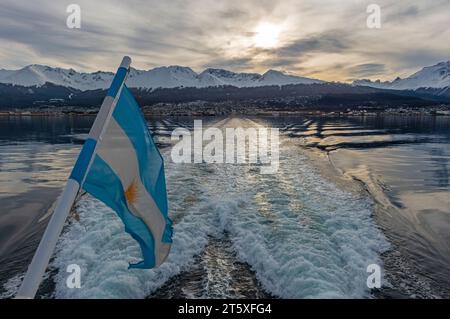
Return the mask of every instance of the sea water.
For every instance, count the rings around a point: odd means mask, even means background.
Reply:
[[[140,259],[139,246],[123,231],[123,225],[112,210],[85,193],[80,197],[59,241],[40,295],[44,297],[71,298],[222,297],[341,298],[377,297],[366,285],[368,264],[377,264],[383,268],[383,284],[395,290],[396,278],[388,272],[403,259],[414,276],[422,276],[417,260],[425,258],[428,265],[438,264],[446,255],[445,244],[423,244],[420,256],[412,254],[413,249],[398,249],[424,236],[420,227],[413,228],[417,220],[409,219],[410,226],[406,231],[399,222],[387,227],[387,214],[402,215],[401,211],[380,205],[379,187],[368,191],[351,191],[343,188],[312,162],[309,153],[313,148],[327,153],[337,173],[354,179],[362,162],[366,171],[377,177],[377,185],[392,185],[392,170],[397,171],[399,182],[405,174],[402,164],[409,158],[397,157],[394,167],[373,164],[373,159],[365,157],[368,150],[379,151],[373,156],[380,159],[391,157],[394,151],[402,152],[402,147],[412,146],[440,159],[426,163],[430,169],[441,169],[441,182],[409,190],[411,198],[416,193],[449,192],[442,167],[448,167],[448,122],[428,119],[408,130],[402,124],[337,118],[237,118],[204,120],[205,127],[275,127],[280,129],[280,163],[278,173],[262,175],[257,165],[229,164],[175,164],[170,157],[172,130],[180,126],[192,130],[193,118],[149,119],[149,125],[165,159],[170,214],[174,222],[174,242],[168,260],[160,268],[152,270],[127,270],[128,263]],[[16,291],[44,228],[54,203],[92,122],[90,117],[46,117],[0,118],[0,199],[2,206],[0,217],[2,248],[0,252],[0,283],[3,297],[11,296]],[[66,284],[68,264],[78,264],[81,269],[81,289],[69,289]],[[422,287],[430,297],[442,292],[442,286],[433,290],[433,279],[425,286],[416,287],[412,278],[405,289],[397,288],[404,294],[415,295]],[[442,207],[430,207],[432,212],[446,222],[449,211]],[[426,151],[431,147],[441,149],[440,153]],[[358,181],[370,186],[360,173]],[[403,190],[407,187],[398,182],[397,189]],[[439,224],[439,234],[447,225]],[[424,237],[432,239],[433,232]],[[418,161],[426,162],[423,156]]]

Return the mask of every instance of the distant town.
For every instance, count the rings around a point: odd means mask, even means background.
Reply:
[[[450,116],[450,105],[446,104],[413,107],[415,106],[384,107],[380,106],[374,107],[360,106],[338,109],[328,110],[322,107],[317,109],[311,108],[295,108],[283,106],[255,105],[249,102],[244,102],[240,103],[228,101],[222,102],[214,102],[196,101],[198,102],[174,103],[159,103],[154,105],[141,107],[143,112],[146,116],[226,116],[236,114],[244,115],[271,116],[307,115],[334,116],[374,116],[382,114],[411,115]],[[65,106],[45,105],[38,107],[22,108],[0,111],[0,116],[29,116],[44,115],[53,116],[70,114],[84,116],[96,115],[99,108],[94,106],[90,108],[74,106]]]

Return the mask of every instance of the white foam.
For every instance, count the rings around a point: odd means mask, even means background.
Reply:
[[[387,243],[372,219],[372,203],[368,198],[345,192],[321,177],[306,161],[300,150],[285,145],[281,152],[280,172],[275,175],[259,175],[259,171],[247,166],[231,165],[175,165],[166,160],[170,208],[174,221],[174,244],[167,263],[155,270],[127,270],[128,262],[139,259],[138,245],[123,231],[123,227],[113,212],[97,201],[86,195],[79,203],[80,222],[73,223],[60,241],[55,265],[63,269],[70,263],[78,263],[84,270],[81,289],[68,289],[65,285],[66,272],[61,271],[57,276],[56,297],[73,298],[142,298],[154,291],[173,276],[188,268],[194,261],[194,256],[202,251],[210,235],[224,230],[228,232],[240,259],[250,264],[265,289],[277,296],[285,298],[336,298],[368,296],[366,266],[373,263],[383,265],[378,254],[387,248]]]
[[[128,270],[128,263],[141,259],[138,245],[124,230],[122,224],[114,212],[87,194],[78,203],[79,221],[72,220],[59,241],[52,266],[60,269],[54,279],[56,283],[55,298],[144,298],[160,287],[174,276],[190,268],[194,261],[194,256],[202,252],[208,240],[208,236],[227,231],[239,258],[250,265],[264,288],[275,296],[286,298],[323,298],[368,297],[366,266],[373,263],[383,265],[378,255],[389,246],[372,218],[373,207],[370,198],[341,190],[321,176],[307,161],[300,148],[287,144],[289,137],[281,137],[280,170],[276,175],[260,175],[260,170],[245,165],[215,164],[172,164],[167,156],[170,150],[165,152],[170,215],[174,221],[174,242],[167,262],[156,270]],[[66,287],[66,266],[74,263],[81,267],[81,289],[70,289]],[[17,281],[12,278],[7,284],[8,291],[14,291]]]
[[[80,216],[80,222],[73,221],[59,241],[55,260],[53,265],[61,269],[56,277],[56,298],[144,298],[161,286],[170,278],[178,274],[183,270],[188,268],[195,255],[201,253],[207,242],[208,235],[213,231],[214,227],[210,225],[209,211],[202,209],[204,202],[199,201],[182,210],[177,209],[177,204],[172,205],[171,215],[177,222],[174,226],[174,240],[169,258],[159,269],[150,270],[128,269],[128,262],[135,262],[141,259],[140,252],[138,245],[124,230],[121,222],[113,211],[89,195],[85,195],[78,203],[77,210]],[[182,202],[188,194],[181,190],[186,186],[181,182],[185,172],[189,177],[189,171],[182,172],[178,171],[168,181],[170,191],[169,196],[175,196]],[[82,269],[80,289],[70,289],[66,287],[66,279],[68,274],[64,271],[68,264],[78,264]]]
[[[23,279],[24,274],[18,274],[10,278],[4,283],[3,288],[4,292],[0,293],[0,299],[5,299],[14,298],[16,295],[19,289],[21,283]]]
[[[367,297],[369,292],[366,283],[367,276],[366,269],[369,264],[375,263],[383,266],[378,254],[388,249],[388,244],[372,219],[372,202],[367,198],[342,191],[319,175],[299,152],[291,146],[285,146],[281,152],[280,169],[278,175],[252,176],[254,171],[250,170],[245,174],[240,168],[234,173],[229,169],[226,175],[230,179],[241,179],[249,182],[238,184],[234,191],[229,188],[215,198],[217,211],[224,229],[228,231],[240,258],[251,265],[264,287],[274,295],[285,298],[328,298]]]

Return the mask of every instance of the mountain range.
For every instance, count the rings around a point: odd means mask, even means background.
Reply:
[[[395,80],[382,82],[379,80],[375,81],[367,80],[358,80],[353,82],[354,85],[367,86],[383,89],[406,90],[415,90],[421,88],[445,88],[450,86],[450,61],[445,62],[441,62],[435,65],[426,67],[406,78],[402,79],[398,77]]]
[[[251,73],[237,73],[221,69],[207,69],[200,73],[194,72],[191,68],[178,66],[160,67],[146,71],[131,69],[126,83],[133,91],[139,103],[144,106],[151,106],[160,103],[176,104],[202,101],[210,103],[219,103],[230,102],[239,105],[251,105],[297,109],[302,108],[316,109],[322,107],[329,109],[337,107],[343,109],[363,107],[375,108],[398,107],[413,107],[429,105],[450,104],[450,62],[443,62],[427,67],[409,77],[388,82],[361,80],[348,84],[336,82],[329,82],[292,75],[278,71],[270,70],[263,74]],[[24,108],[45,109],[56,107],[74,107],[91,108],[100,105],[106,90],[112,81],[113,73],[100,71],[89,73],[82,73],[72,70],[33,64],[18,70],[0,70],[0,109]]]
[[[148,89],[162,88],[193,87],[199,88],[220,86],[253,87],[277,85],[279,86],[291,84],[312,84],[323,83],[325,81],[292,75],[280,71],[270,70],[263,74],[251,73],[238,73],[220,69],[209,68],[200,73],[196,73],[190,67],[174,66],[153,68],[148,71],[131,68],[127,83],[128,87]],[[18,70],[0,70],[0,83],[18,85],[28,87],[35,86],[39,87],[46,83],[50,83],[61,86],[74,88],[80,90],[106,89],[110,84],[114,74],[110,72],[99,71],[91,73],[83,73],[70,69],[56,68],[44,65],[32,64]],[[413,90],[421,88],[444,88],[450,86],[450,60],[427,67],[404,79],[398,78],[393,81],[380,82],[380,80],[374,81],[364,79],[353,81],[354,86],[366,86],[383,89],[408,90]]]
[[[251,73],[237,73],[221,69],[217,69],[209,68],[198,74],[188,67],[176,66],[168,66],[155,68],[147,71],[131,68],[127,81],[127,86],[134,88],[154,89],[159,88],[194,87],[198,88],[224,86],[247,87],[255,87],[276,85],[299,84],[306,84],[323,83],[323,81],[291,75],[278,71],[270,70],[263,74]],[[0,70],[0,83],[18,85],[26,87],[36,86],[38,87],[47,83],[51,83],[60,86],[69,87],[83,91],[85,90],[104,89],[108,88],[112,80],[114,73],[99,71],[91,73],[81,73],[71,69],[55,68],[43,65],[32,64],[18,70]]]
[[[292,75],[280,71],[270,70],[263,74],[251,73],[237,73],[222,69],[209,68],[200,73],[196,73],[190,67],[176,66],[160,67],[148,70],[139,70],[132,68],[127,81],[128,87],[146,89],[188,87],[201,88],[223,86],[233,86],[239,88],[269,86],[275,85],[280,86],[291,84],[318,84],[326,82],[321,80]],[[26,87],[39,87],[47,83],[51,83],[55,85],[77,89],[82,91],[108,88],[114,74],[110,72],[99,71],[91,73],[78,72],[73,69],[67,69],[36,64],[32,64],[18,70],[0,70],[0,83],[18,85]],[[445,88],[450,86],[450,61],[426,67],[412,75],[403,79],[399,78],[386,82],[366,80],[356,80],[351,84],[355,86],[365,86],[382,89],[405,90],[415,90],[421,88]]]

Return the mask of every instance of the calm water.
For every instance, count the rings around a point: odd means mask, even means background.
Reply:
[[[246,165],[200,164],[173,164],[170,159],[170,133],[176,126],[192,129],[193,118],[150,119],[149,124],[165,158],[170,212],[174,222],[174,243],[168,261],[157,270],[127,270],[128,262],[139,258],[139,247],[124,231],[120,222],[112,211],[88,195],[81,196],[58,244],[47,278],[39,293],[42,297],[131,298],[210,297],[281,297],[285,298],[382,297],[438,297],[450,294],[450,117],[406,117],[385,116],[358,118],[207,118],[203,127],[280,127],[280,169],[276,175],[261,175],[258,167]],[[92,122],[92,117],[0,117],[0,294],[5,298],[15,293],[45,226],[53,205],[63,186]],[[366,267],[374,262],[384,268],[383,287],[380,292],[370,292],[366,286]],[[82,289],[66,289],[64,268],[71,263],[78,263],[83,270]],[[325,158],[331,169],[316,165],[314,157]],[[340,179],[358,187],[349,189],[341,184]]]

